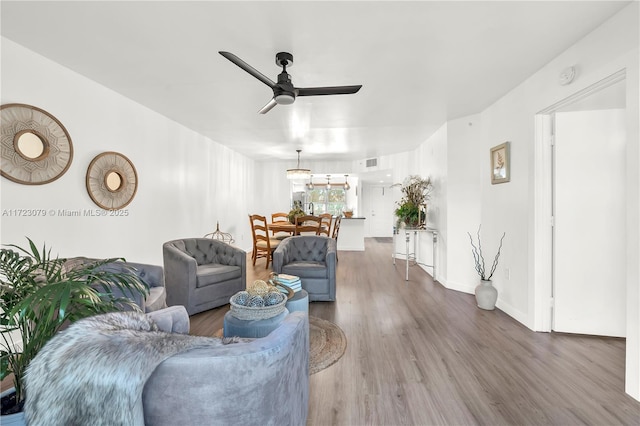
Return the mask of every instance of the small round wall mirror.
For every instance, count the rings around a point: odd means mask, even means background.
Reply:
[[[108,190],[112,192],[117,192],[123,188],[124,181],[123,176],[116,171],[109,171],[105,176],[105,185]]]
[[[28,161],[35,161],[43,159],[48,155],[49,149],[48,143],[38,134],[32,131],[21,131],[14,137],[14,144],[16,152]]]

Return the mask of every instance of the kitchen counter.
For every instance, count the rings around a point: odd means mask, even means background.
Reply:
[[[365,251],[364,242],[364,223],[365,217],[354,217],[356,216],[350,218],[342,217],[340,225],[337,247],[338,250],[355,251]]]

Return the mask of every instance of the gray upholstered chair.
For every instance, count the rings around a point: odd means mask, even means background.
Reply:
[[[140,307],[143,312],[150,312],[165,308],[167,307],[166,300],[166,293],[163,267],[158,265],[145,264],[141,263],[117,261],[100,266],[102,269],[117,273],[130,272],[141,278],[149,287],[149,293],[145,295],[135,292],[128,292],[124,294],[115,287],[113,291],[115,296],[126,297],[134,301]],[[74,257],[66,260],[64,264],[64,268],[71,268],[91,262],[99,261],[99,259],[95,259],[83,257]]]
[[[163,252],[167,301],[168,306],[183,305],[190,315],[224,305],[229,303],[229,299],[233,294],[246,288],[246,252],[240,249],[220,241],[206,238],[186,238],[167,242],[163,244]]]
[[[325,236],[293,236],[282,241],[273,254],[273,272],[294,275],[300,277],[302,286],[309,294],[309,301],[336,301],[336,240]]]
[[[91,424],[101,415],[102,424],[152,425],[157,426],[194,425],[305,425],[308,413],[309,383],[309,341],[308,316],[303,312],[292,312],[269,336],[223,345],[218,339],[188,335],[189,317],[183,306],[175,306],[148,314],[161,331],[156,331],[142,321],[126,319],[126,313],[115,313],[119,327],[113,327],[114,321],[100,325],[98,317],[91,318],[92,323],[76,324],[55,336],[28,367],[35,373],[27,379],[28,394],[25,411],[32,424]],[[54,380],[59,376],[66,380]]]
[[[172,356],[159,365],[146,383],[143,394],[143,402],[146,425],[171,426],[182,424],[197,425],[306,425],[308,410],[309,384],[309,345],[308,316],[303,312],[293,312],[286,317],[279,327],[265,337],[242,343],[237,343],[211,349],[195,349]]]

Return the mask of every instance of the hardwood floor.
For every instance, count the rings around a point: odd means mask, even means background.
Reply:
[[[532,332],[499,310],[483,311],[476,307],[474,296],[445,289],[417,266],[410,268],[410,282],[404,282],[404,263],[400,260],[395,267],[390,257],[391,244],[384,240],[366,239],[366,252],[341,251],[337,271],[337,302],[311,302],[310,314],[334,322],[344,330],[348,340],[347,352],[338,363],[310,377],[310,401],[308,425],[545,425],[595,425],[640,425],[640,404],[624,393],[625,340],[619,339]],[[211,335],[220,328],[228,306],[196,315],[191,318],[193,334]],[[255,267],[248,265],[248,280],[263,279],[269,275],[262,260]]]

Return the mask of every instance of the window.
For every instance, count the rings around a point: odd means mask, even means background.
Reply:
[[[307,190],[308,198],[309,202],[312,202],[314,206],[314,214],[317,215],[328,212],[335,216],[341,215],[346,206],[346,191],[342,188],[333,188],[328,190],[325,188],[317,188],[312,190]]]

